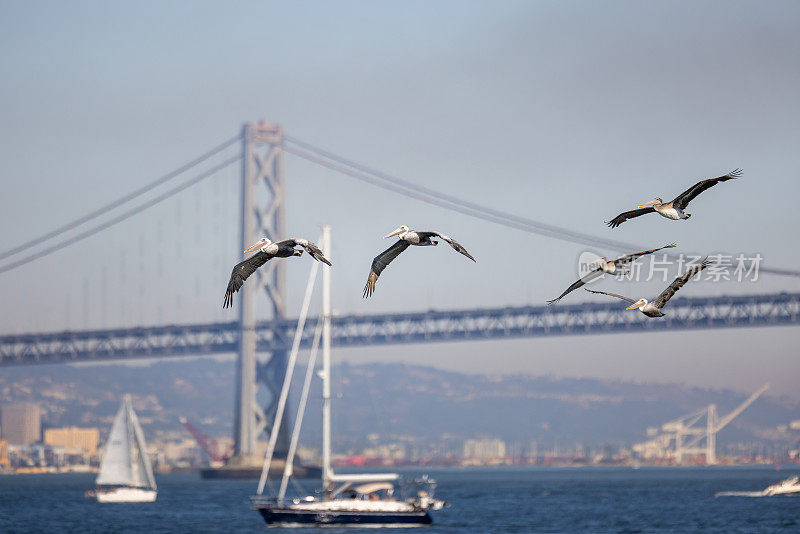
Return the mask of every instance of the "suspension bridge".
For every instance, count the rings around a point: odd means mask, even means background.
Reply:
[[[245,124],[241,133],[180,168],[85,215],[0,254],[0,276],[99,234],[173,197],[221,171],[241,166],[239,224],[241,251],[263,234],[273,240],[285,238],[285,153],[293,155],[377,187],[485,221],[563,241],[622,250],[639,250],[646,247],[573,231],[501,211],[393,177],[285,134],[281,127],[262,122]],[[0,335],[0,366],[210,355],[237,353],[237,388],[234,429],[236,458],[247,458],[255,454],[256,439],[269,426],[297,322],[287,315],[285,262],[269,262],[241,289],[238,321],[25,333]],[[668,317],[656,321],[623,311],[616,302],[452,310],[366,315],[332,316],[332,343],[335,347],[486,340],[512,338],[699,329],[713,329],[800,325],[800,292],[740,296],[684,297],[671,302]],[[800,272],[762,265],[760,273],[799,278]],[[269,319],[256,319],[256,303],[260,296],[268,302]],[[259,383],[271,399],[265,408],[255,403]],[[167,185],[167,190],[131,208],[131,202]],[[51,239],[58,244],[26,255],[24,251]],[[206,167],[191,179],[176,183],[186,172],[202,165]],[[310,328],[303,333],[301,348],[311,345]],[[241,150],[237,155],[224,155],[237,144]],[[289,434],[281,428],[283,440]]]

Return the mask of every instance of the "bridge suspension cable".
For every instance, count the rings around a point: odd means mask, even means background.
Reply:
[[[0,253],[0,261],[5,259],[44,241],[51,239],[101,216],[146,193],[165,183],[169,182],[187,171],[212,157],[238,141],[241,137],[237,135],[223,142],[202,155],[168,173],[154,181],[123,196],[116,200],[33,239]],[[0,273],[10,269],[3,268]]]
[[[143,204],[130,209],[111,219],[74,236],[60,243],[58,247],[53,247],[45,249],[0,267],[1,274],[26,264],[92,236],[158,204],[165,200],[211,176],[226,167],[241,160],[240,156],[236,155],[223,161],[191,179],[167,191]]]
[[[633,250],[642,246],[575,231],[533,220],[462,199],[382,172],[330,152],[292,136],[286,135],[284,140],[293,146],[283,146],[286,152],[370,184],[420,201],[508,227],[564,241],[592,246],[603,246],[618,250]],[[204,154],[156,180],[100,208],[25,243],[0,253],[0,260],[10,257],[35,244],[51,239],[105,214],[173,179],[237,142],[241,137],[234,136]],[[0,267],[0,274],[11,270],[89,237],[161,202],[238,160],[238,155],[225,161],[191,180],[144,204],[130,210],[106,222],[62,242],[59,247],[44,250]],[[759,271],[766,274],[800,277],[800,271],[760,266]],[[676,257],[675,253],[667,256]]]
[[[508,227],[569,242],[593,246],[603,246],[622,251],[646,248],[639,245],[609,239],[575,231],[533,220],[462,199],[376,170],[330,152],[292,136],[285,135],[285,140],[298,147],[283,147],[286,152],[378,187],[437,206]],[[759,272],[784,276],[800,277],[800,271],[759,266]],[[668,257],[677,258],[679,255],[666,253]]]
[[[449,195],[382,173],[346,159],[286,136],[286,140],[302,146],[308,150],[300,150],[290,147],[283,148],[286,152],[350,176],[359,180],[424,202],[510,227],[566,241],[589,245],[603,244],[613,248],[628,248],[634,246],[623,242],[605,239],[561,228],[503,212],[483,206]],[[313,151],[317,155],[308,152]]]

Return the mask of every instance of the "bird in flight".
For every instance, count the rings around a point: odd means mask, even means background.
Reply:
[[[588,288],[583,288],[587,291],[598,294],[602,294],[611,296],[633,303],[625,309],[630,310],[639,309],[643,314],[649,317],[661,317],[665,315],[661,310],[675,293],[694,276],[712,264],[705,258],[702,263],[691,268],[681,275],[676,278],[655,300],[649,302],[644,297],[636,301],[632,299],[618,294],[606,292],[589,290]]]
[[[585,275],[570,286],[560,295],[556,299],[548,300],[548,304],[552,304],[557,302],[571,292],[596,279],[601,277],[605,274],[617,274],[626,265],[631,263],[641,256],[651,254],[666,248],[673,248],[677,245],[673,243],[658,248],[625,255],[610,261],[605,256],[588,265],[598,264]]]
[[[331,266],[331,262],[325,257],[317,245],[305,239],[295,238],[277,242],[272,242],[265,236],[243,252],[247,253],[260,248],[257,253],[234,266],[225,294],[223,308],[232,307],[233,294],[241,288],[247,278],[268,261],[274,258],[284,258],[303,255],[303,250],[294,247],[301,246],[315,259]]]
[[[667,218],[675,220],[687,219],[692,215],[684,211],[690,202],[701,193],[719,183],[738,178],[743,173],[739,168],[725,175],[700,181],[671,201],[665,203],[662,199],[658,197],[644,204],[640,205],[634,210],[623,212],[607,223],[608,227],[615,228],[619,226],[627,220],[650,213],[657,213]]]
[[[407,226],[403,225],[384,237],[384,239],[394,236],[400,237],[397,242],[374,258],[363,293],[363,298],[370,297],[375,290],[375,284],[382,271],[401,253],[411,245],[420,246],[434,246],[438,244],[437,238],[447,242],[453,249],[475,262],[475,258],[470,255],[464,247],[450,237],[435,231],[411,231]]]

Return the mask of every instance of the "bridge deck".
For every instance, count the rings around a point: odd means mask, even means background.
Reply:
[[[479,340],[531,337],[643,332],[650,331],[800,325],[800,293],[771,294],[740,296],[689,297],[670,301],[665,318],[649,319],[639,313],[627,312],[621,304],[596,302],[550,306],[532,306],[387,314],[364,316],[351,315],[334,317],[332,321],[332,344],[336,347]],[[237,352],[239,336],[236,322],[60,332],[0,336],[0,366],[206,355]],[[257,346],[260,351],[289,350],[297,320],[259,322],[256,328]],[[306,328],[301,347],[310,346],[314,328]],[[316,318],[310,318],[308,324],[315,325]]]

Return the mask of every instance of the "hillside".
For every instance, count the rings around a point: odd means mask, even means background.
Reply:
[[[472,375],[426,367],[397,364],[353,365],[335,366],[333,374],[335,446],[340,450],[366,443],[370,433],[385,439],[399,435],[423,441],[436,441],[445,436],[456,440],[481,435],[497,437],[524,445],[535,439],[541,446],[585,444],[629,444],[644,438],[645,429],[716,402],[720,414],[726,414],[748,396],[747,392],[705,389],[674,384],[639,383],[581,378],[518,375],[498,376]],[[211,436],[231,436],[235,369],[232,361],[202,358],[190,360],[164,360],[145,365],[71,365],[0,368],[0,403],[31,401],[42,405],[44,426],[98,426],[104,434],[110,424],[123,392],[132,392],[138,413],[149,437],[183,432],[177,417],[186,416]],[[756,402],[719,435],[719,445],[734,441],[755,441],[772,437],[775,427],[800,417],[800,404],[766,395]],[[313,443],[319,439],[319,398],[318,387],[312,395],[304,428],[304,442]]]

